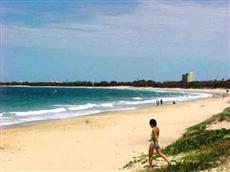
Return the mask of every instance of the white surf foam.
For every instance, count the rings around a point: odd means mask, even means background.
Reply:
[[[133,97],[134,100],[143,100],[143,98],[139,97]]]
[[[123,100],[115,102],[109,102],[97,104],[95,103],[88,103],[80,105],[53,105],[59,108],[51,109],[47,109],[34,111],[20,112],[1,112],[0,115],[1,117],[0,126],[5,126],[23,123],[43,120],[58,119],[80,116],[95,114],[103,112],[117,111],[128,110],[136,109],[139,106],[141,106],[145,104],[155,104],[157,100],[161,99],[165,102],[176,101],[187,101],[196,99],[212,97],[212,95],[211,94],[201,93],[185,93],[187,94],[176,96],[178,97],[156,97],[151,99],[147,99],[147,100],[140,97],[134,97],[129,100]]]
[[[82,105],[74,105],[64,106],[67,107],[68,110],[83,110],[92,108],[98,106],[96,104],[89,103]]]
[[[120,109],[116,109],[100,110],[91,110],[79,112],[72,112],[68,113],[68,112],[61,113],[57,113],[52,115],[34,116],[29,116],[26,118],[20,118],[12,120],[13,119],[9,119],[3,118],[5,119],[1,120],[0,127],[13,125],[17,124],[21,124],[31,122],[42,121],[46,120],[63,119],[71,117],[83,116],[96,114],[104,112],[117,111],[122,111],[135,109],[137,108],[118,108]]]
[[[100,105],[101,107],[108,108],[113,108],[114,107],[114,103],[104,103]]]
[[[67,110],[64,108],[55,108],[57,109],[43,110],[32,111],[22,112],[12,112],[10,113],[15,113],[17,117],[18,116],[24,116],[39,115],[47,114],[56,113],[64,112]]]
[[[80,110],[84,110],[96,108],[113,108],[114,106],[114,104],[112,103],[106,103],[98,104],[86,103],[88,104],[80,105],[72,105],[64,106],[69,110],[75,110],[73,111]]]

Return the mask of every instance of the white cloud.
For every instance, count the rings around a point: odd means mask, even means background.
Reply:
[[[229,47],[229,16],[229,7],[222,5],[209,5],[189,3],[166,3],[158,1],[140,1],[139,5],[135,7],[127,13],[121,13],[118,15],[109,15],[94,12],[94,19],[87,21],[69,21],[67,17],[64,21],[57,21],[54,23],[45,24],[35,28],[24,25],[7,24],[3,26],[3,42],[7,45],[11,45],[31,47],[50,48],[61,49],[74,52],[81,54],[87,54],[93,56],[118,56],[122,57],[137,56],[157,56],[184,56],[194,54],[201,56],[229,57],[228,47]]]

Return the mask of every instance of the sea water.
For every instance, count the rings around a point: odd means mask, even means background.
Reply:
[[[172,91],[164,91],[157,89],[144,89],[132,88],[128,89],[114,88],[81,88],[47,87],[0,87],[0,126],[2,127],[12,125],[45,120],[59,119],[64,118],[94,114],[112,111],[118,111],[134,109],[146,106],[155,106],[157,100],[162,99],[164,103],[170,103],[173,101],[184,101],[209,97],[212,95],[201,93],[195,93]]]

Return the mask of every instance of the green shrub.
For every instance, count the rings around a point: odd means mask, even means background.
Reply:
[[[213,116],[207,120],[201,123],[191,127],[187,129],[183,136],[174,143],[168,146],[163,150],[168,156],[170,155],[174,157],[180,157],[180,159],[174,164],[170,166],[159,168],[161,169],[152,169],[151,172],[187,172],[203,170],[208,169],[214,167],[218,165],[216,162],[222,157],[227,157],[223,159],[227,159],[230,155],[230,129],[208,130],[206,129],[208,125],[218,122],[223,121],[230,121],[230,106],[221,113]],[[134,160],[129,162],[124,168],[129,168],[141,162],[142,166],[143,165],[147,164],[147,160],[148,156],[142,153],[139,157],[135,157]],[[142,169],[144,170],[138,170],[141,172],[149,171],[151,170]],[[155,155],[152,159],[156,159]]]

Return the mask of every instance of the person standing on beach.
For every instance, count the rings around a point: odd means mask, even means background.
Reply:
[[[164,100],[160,99],[160,104],[163,105],[163,101]]]
[[[157,126],[157,121],[154,119],[150,119],[149,124],[152,129],[151,136],[151,138],[147,141],[150,142],[148,153],[149,157],[149,168],[152,168],[152,156],[155,148],[157,154],[159,154],[159,156],[163,158],[168,164],[169,165],[171,165],[170,161],[169,161],[165,155],[166,154],[163,154],[158,143],[159,133],[160,131],[158,127]]]
[[[156,105],[159,106],[159,100],[156,100]]]

